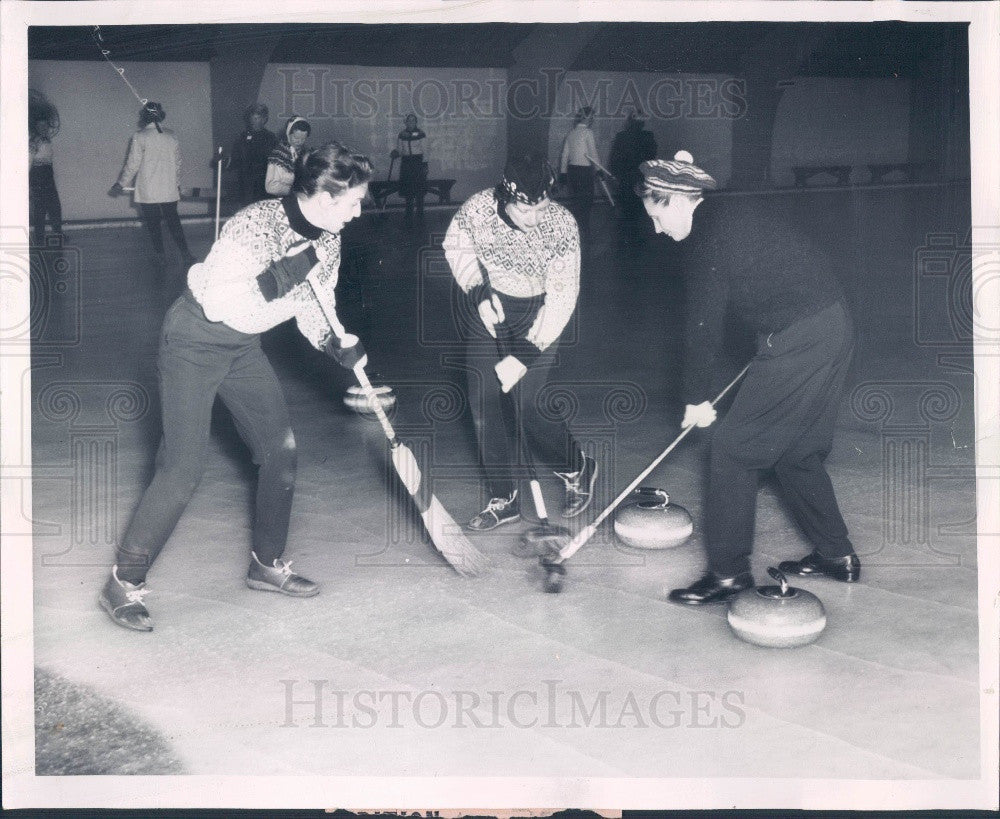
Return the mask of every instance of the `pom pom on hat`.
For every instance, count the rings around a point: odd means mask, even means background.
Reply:
[[[654,159],[641,163],[640,168],[649,191],[696,193],[717,188],[717,183],[712,176],[694,164],[692,155],[687,151],[681,150],[676,152],[672,160]]]

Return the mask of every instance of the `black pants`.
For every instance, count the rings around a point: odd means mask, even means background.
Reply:
[[[486,477],[490,498],[509,497],[518,486],[518,479],[525,475],[527,466],[521,452],[528,450],[533,460],[558,471],[576,471],[582,467],[581,448],[572,436],[565,422],[558,418],[556,402],[546,402],[542,391],[550,378],[559,342],[550,346],[509,393],[502,392],[494,367],[499,362],[501,352],[483,330],[486,341],[479,339],[468,344],[465,359],[470,407],[473,420],[480,466]],[[522,337],[540,308],[541,298],[520,299],[498,294],[503,304],[507,325]],[[518,412],[525,438],[523,450],[518,433]]]
[[[712,440],[706,524],[709,569],[723,576],[733,576],[750,569],[759,478],[763,470],[774,469],[781,490],[805,536],[822,555],[841,558],[854,551],[823,461],[830,451],[840,398],[853,350],[853,326],[843,303],[837,303],[816,314],[797,321],[783,331],[758,339],[758,350],[730,408],[717,427]]]
[[[593,204],[595,175],[593,166],[567,165],[567,180],[571,194],[571,198],[568,208],[576,219],[580,230],[582,234],[589,234],[590,216]]]
[[[182,256],[186,258],[191,256],[179,217],[176,202],[166,203],[139,203],[142,220],[150,235],[154,250],[159,255],[164,255],[164,247],[161,230],[161,219],[165,221],[169,231]]]
[[[210,322],[190,293],[184,294],[168,310],[161,335],[158,362],[163,434],[156,460],[155,476],[140,501],[116,554],[119,578],[135,583],[141,582],[170,536],[197,487],[204,472],[213,403],[217,394],[232,414],[237,427],[259,469],[251,546],[262,563],[269,566],[285,549],[295,481],[296,451],[287,408],[277,377],[262,350],[259,335],[241,333],[220,322]],[[203,560],[204,554],[192,554],[191,560]]]
[[[29,221],[33,230],[35,242],[40,245],[44,243],[46,217],[55,233],[62,233],[62,214],[61,203],[55,183],[52,164],[34,165],[29,169]]]
[[[406,218],[412,218],[415,202],[418,215],[423,215],[426,174],[427,167],[423,160],[423,154],[414,154],[412,155],[403,155],[401,159],[400,176],[400,192],[406,200]]]

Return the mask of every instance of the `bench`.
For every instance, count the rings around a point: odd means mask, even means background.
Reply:
[[[377,206],[381,209],[385,208],[387,199],[392,195],[400,193],[400,183],[397,179],[392,181],[370,181],[369,190]],[[428,179],[423,182],[423,189],[420,193],[421,197],[429,192],[435,193],[438,199],[439,204],[450,204],[451,189],[457,180],[451,179]]]
[[[848,185],[852,168],[852,165],[809,165],[807,166],[793,166],[792,169],[796,187],[805,187],[809,179],[818,174],[825,173],[834,176],[838,185]]]
[[[914,181],[917,170],[921,167],[920,163],[904,162],[899,163],[872,163],[867,166],[871,175],[870,184],[880,184],[888,174],[899,172],[905,176],[906,181]]]

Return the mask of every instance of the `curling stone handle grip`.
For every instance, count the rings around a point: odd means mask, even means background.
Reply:
[[[534,505],[538,517],[544,521],[548,519],[547,511],[538,480],[530,480],[530,487]]]
[[[766,570],[770,576],[780,584],[781,592],[782,596],[788,596],[789,592],[789,585],[786,576],[778,568],[770,567]]]

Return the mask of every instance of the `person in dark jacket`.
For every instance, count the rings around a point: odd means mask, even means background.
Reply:
[[[619,245],[642,244],[645,238],[645,216],[642,201],[635,192],[636,185],[643,179],[639,167],[642,162],[656,158],[657,144],[652,132],[646,130],[642,112],[629,113],[624,129],[615,136],[609,155],[609,169],[618,182],[619,230]]]
[[[778,568],[787,573],[825,576],[849,583],[860,579],[860,563],[852,545],[824,461],[830,451],[839,404],[854,345],[853,326],[829,256],[795,227],[762,211],[747,198],[717,200],[695,219],[704,191],[715,187],[715,179],[695,165],[690,154],[681,150],[673,160],[650,160],[641,165],[643,180],[638,191],[657,232],[685,243],[684,271],[687,293],[684,351],[683,400],[686,406],[682,426],[709,427],[716,419],[713,377],[727,311],[750,326],[757,335],[757,351],[727,413],[714,431],[711,447],[706,523],[707,573],[691,586],[670,591],[670,601],[690,605],[720,602],[755,584],[750,567],[759,476],[771,469],[796,520],[814,550],[801,560],[782,562]]]
[[[237,173],[239,189],[238,195],[241,207],[268,197],[265,185],[269,157],[277,145],[277,138],[266,126],[269,114],[268,106],[258,103],[248,107],[245,117],[247,129],[234,140],[231,153],[231,163]]]

